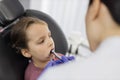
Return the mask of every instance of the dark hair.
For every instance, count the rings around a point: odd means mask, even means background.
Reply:
[[[101,0],[107,7],[114,20],[116,21],[116,23],[120,24],[120,0]],[[90,0],[90,4],[91,4],[93,0]]]
[[[22,18],[12,27],[11,32],[11,39],[12,47],[17,48],[15,49],[20,50],[24,48],[28,48],[27,43],[28,40],[26,36],[26,31],[28,27],[32,24],[38,23],[43,25],[47,25],[47,23],[39,19],[31,17],[24,17]]]

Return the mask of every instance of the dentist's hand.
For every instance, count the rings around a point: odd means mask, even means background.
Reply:
[[[56,65],[64,63],[66,63],[66,62],[76,59],[72,56],[68,57],[64,56],[62,56],[61,59],[53,61],[53,66]]]
[[[68,56],[70,57],[62,56],[61,55],[61,59],[57,60],[51,60],[47,65],[45,68],[45,69],[49,67],[50,67],[61,64],[71,61],[75,59],[74,56]]]

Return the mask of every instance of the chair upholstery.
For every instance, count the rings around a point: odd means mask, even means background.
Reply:
[[[18,0],[0,0],[0,26],[3,26],[4,27],[10,23],[14,20],[15,20],[24,14],[24,8],[23,7]]]
[[[3,38],[3,36],[2,38],[0,34],[0,80],[25,80],[23,79],[24,75],[24,71],[28,63],[28,60],[21,55],[16,53],[15,53],[14,49],[10,49],[12,48],[6,44]]]
[[[0,80],[24,80],[24,72],[26,67],[28,63],[28,59],[24,57],[20,54],[17,54],[13,48],[11,47],[10,42],[10,33],[12,25],[14,25],[14,23],[22,17],[25,16],[33,16],[43,20],[47,22],[50,30],[51,30],[52,36],[55,43],[56,48],[56,52],[58,52],[64,54],[66,53],[68,48],[66,39],[62,31],[57,23],[48,15],[47,14],[40,11],[34,10],[28,9],[30,10],[24,10],[24,8],[18,0],[1,0],[0,3],[0,27],[3,27],[4,31],[1,33],[0,34]]]

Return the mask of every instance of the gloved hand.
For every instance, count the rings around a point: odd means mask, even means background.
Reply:
[[[61,59],[53,61],[52,65],[54,65],[52,66],[56,65],[68,62],[69,61],[74,60],[74,57],[72,56],[69,57],[63,56],[62,55]]]
[[[71,61],[75,59],[75,57],[73,56],[65,57],[67,56],[61,56],[61,59],[57,60],[51,60],[46,66],[43,71],[43,74],[47,69],[47,68],[57,65],[65,63]]]
[[[75,59],[74,56],[67,57],[65,56],[61,56],[61,59],[57,60],[51,60],[47,65],[45,68],[45,69],[49,67],[50,67],[61,64],[68,62]]]

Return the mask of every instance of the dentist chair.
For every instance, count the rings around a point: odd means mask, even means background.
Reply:
[[[52,36],[55,43],[56,49],[55,48],[56,52],[58,52],[64,54],[67,52],[68,48],[67,40],[66,39],[62,31],[57,23],[48,15],[47,14],[40,11],[28,9],[29,10],[25,10],[24,8],[19,1],[20,0],[0,0],[0,27],[3,29],[0,29],[0,80],[24,80],[24,72],[26,67],[28,63],[28,59],[24,57],[20,54],[17,54],[15,50],[11,47],[10,42],[10,34],[11,28],[21,17],[26,16],[36,17],[43,20],[47,22],[50,30],[51,30]]]

